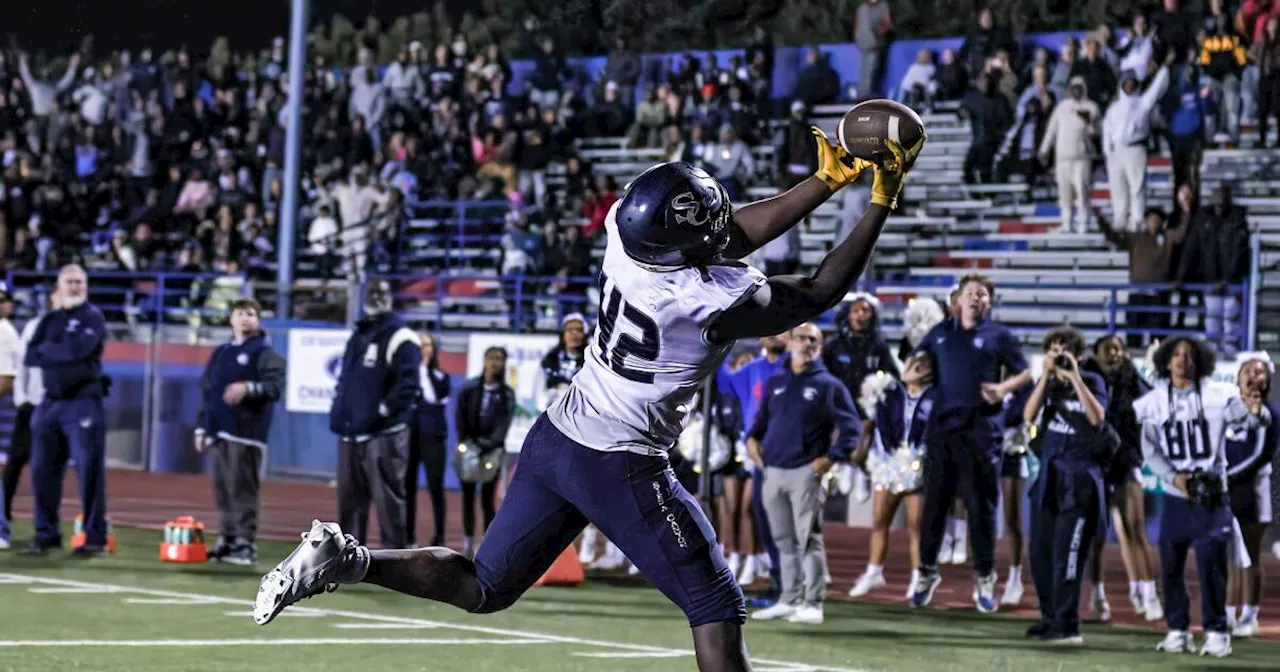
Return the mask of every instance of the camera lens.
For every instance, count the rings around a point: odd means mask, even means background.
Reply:
[[[1071,368],[1071,360],[1066,356],[1061,354],[1056,356],[1054,362],[1056,366],[1062,368],[1067,369]]]

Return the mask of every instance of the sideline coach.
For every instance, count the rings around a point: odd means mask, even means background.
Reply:
[[[919,552],[921,567],[917,584],[912,587],[912,607],[927,606],[940,582],[937,559],[945,529],[948,508],[958,493],[965,499],[969,516],[975,568],[978,577],[973,595],[979,612],[991,613],[997,610],[995,562],[996,510],[1000,494],[1000,466],[1002,462],[1002,402],[1007,395],[1031,383],[1031,375],[1017,339],[1009,329],[988,319],[995,291],[993,283],[983,275],[971,274],[961,279],[957,313],[931,329],[917,350],[932,356],[939,400],[925,438],[924,493]],[[1001,382],[1002,369],[1013,376]]]
[[[344,353],[342,366],[330,415],[330,429],[339,436],[338,487],[339,525],[363,544],[368,544],[368,515],[371,501],[377,513],[383,548],[403,548],[408,547],[406,484],[409,457],[410,425],[419,388],[420,343],[418,335],[392,313],[392,292],[386,280],[375,280],[368,284],[363,301],[365,317],[358,321]]]
[[[39,323],[25,356],[25,363],[41,369],[46,392],[46,399],[35,409],[32,420],[32,479],[36,503],[35,524],[36,535],[25,551],[31,555],[42,555],[48,550],[62,545],[58,511],[62,496],[63,475],[69,457],[75,458],[83,509],[85,544],[73,550],[75,555],[90,556],[102,554],[106,548],[105,453],[104,399],[106,383],[102,367],[106,325],[103,313],[87,302],[88,278],[82,267],[72,264],[61,268],[57,281],[60,309],[52,311]]]

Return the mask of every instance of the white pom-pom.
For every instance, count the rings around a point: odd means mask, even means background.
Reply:
[[[894,383],[895,379],[883,371],[878,371],[867,376],[860,386],[859,405],[869,417],[873,417],[876,413],[878,406],[885,398],[887,389]]]

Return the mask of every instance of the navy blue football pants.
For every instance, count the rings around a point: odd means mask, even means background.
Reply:
[[[1032,494],[1033,519],[1030,534],[1030,562],[1042,619],[1051,624],[1054,632],[1079,634],[1079,602],[1082,580],[1087,558],[1099,529],[1103,495],[1094,477],[1087,472],[1072,472],[1049,468],[1041,472]]]
[[[84,521],[85,545],[94,548],[106,548],[105,416],[102,399],[97,397],[65,400],[46,400],[35,409],[32,418],[32,448],[31,473],[36,506],[35,515],[36,538],[42,542],[61,543],[58,512],[62,497],[64,475],[69,458],[75,460]]]
[[[1169,630],[1190,630],[1190,604],[1185,578],[1186,559],[1189,551],[1194,548],[1201,595],[1202,625],[1205,631],[1227,632],[1226,607],[1226,591],[1228,572],[1228,549],[1233,537],[1230,508],[1224,499],[1217,507],[1209,508],[1195,504],[1184,498],[1165,494],[1163,498],[1164,507],[1160,523],[1160,560],[1167,626]]]
[[[927,437],[924,465],[923,505],[919,546],[921,568],[926,572],[937,571],[937,559],[945,532],[948,511],[958,494],[965,500],[975,567],[979,577],[993,573],[995,567],[996,511],[1000,493],[1000,467],[1003,459],[997,448],[996,437],[984,428],[933,432]]]

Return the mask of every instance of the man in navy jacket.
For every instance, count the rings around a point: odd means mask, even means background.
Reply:
[[[210,552],[211,558],[233,564],[248,565],[256,561],[256,539],[259,509],[259,473],[268,435],[274,404],[279,398],[285,382],[285,360],[272,348],[260,326],[261,307],[253,299],[241,299],[232,304],[230,318],[233,338],[213,351],[201,381],[203,392],[202,420],[196,430],[195,445],[197,452],[210,451],[216,503],[220,516],[220,539]]]
[[[748,450],[753,460],[764,469],[763,497],[770,529],[780,557],[782,592],[777,604],[752,614],[758,620],[784,618],[793,623],[818,624],[823,622],[822,602],[825,591],[826,561],[820,523],[826,494],[821,480],[835,463],[846,461],[856,445],[861,431],[860,420],[848,389],[821,362],[822,331],[807,322],[792,329],[790,337],[790,362],[766,382],[764,399],[748,435]]]
[[[88,281],[85,271],[78,265],[72,264],[61,268],[57,282],[61,308],[51,312],[42,319],[27,349],[24,362],[41,369],[47,396],[34,411],[32,421],[32,480],[36,503],[35,534],[25,553],[42,556],[48,550],[62,545],[58,514],[62,491],[62,477],[69,457],[75,460],[83,509],[85,543],[73,551],[76,555],[91,556],[104,553],[107,541],[105,487],[105,417],[103,404],[107,383],[102,367],[106,323],[102,313],[87,301]]]
[[[364,298],[365,317],[358,321],[346,348],[330,415],[330,428],[339,438],[338,489],[340,526],[362,543],[368,543],[368,514],[371,499],[377,513],[384,548],[403,548],[408,546],[407,526],[406,477],[409,455],[410,425],[419,388],[420,345],[418,336],[392,313],[392,293],[387,281],[377,280],[368,285]]]

